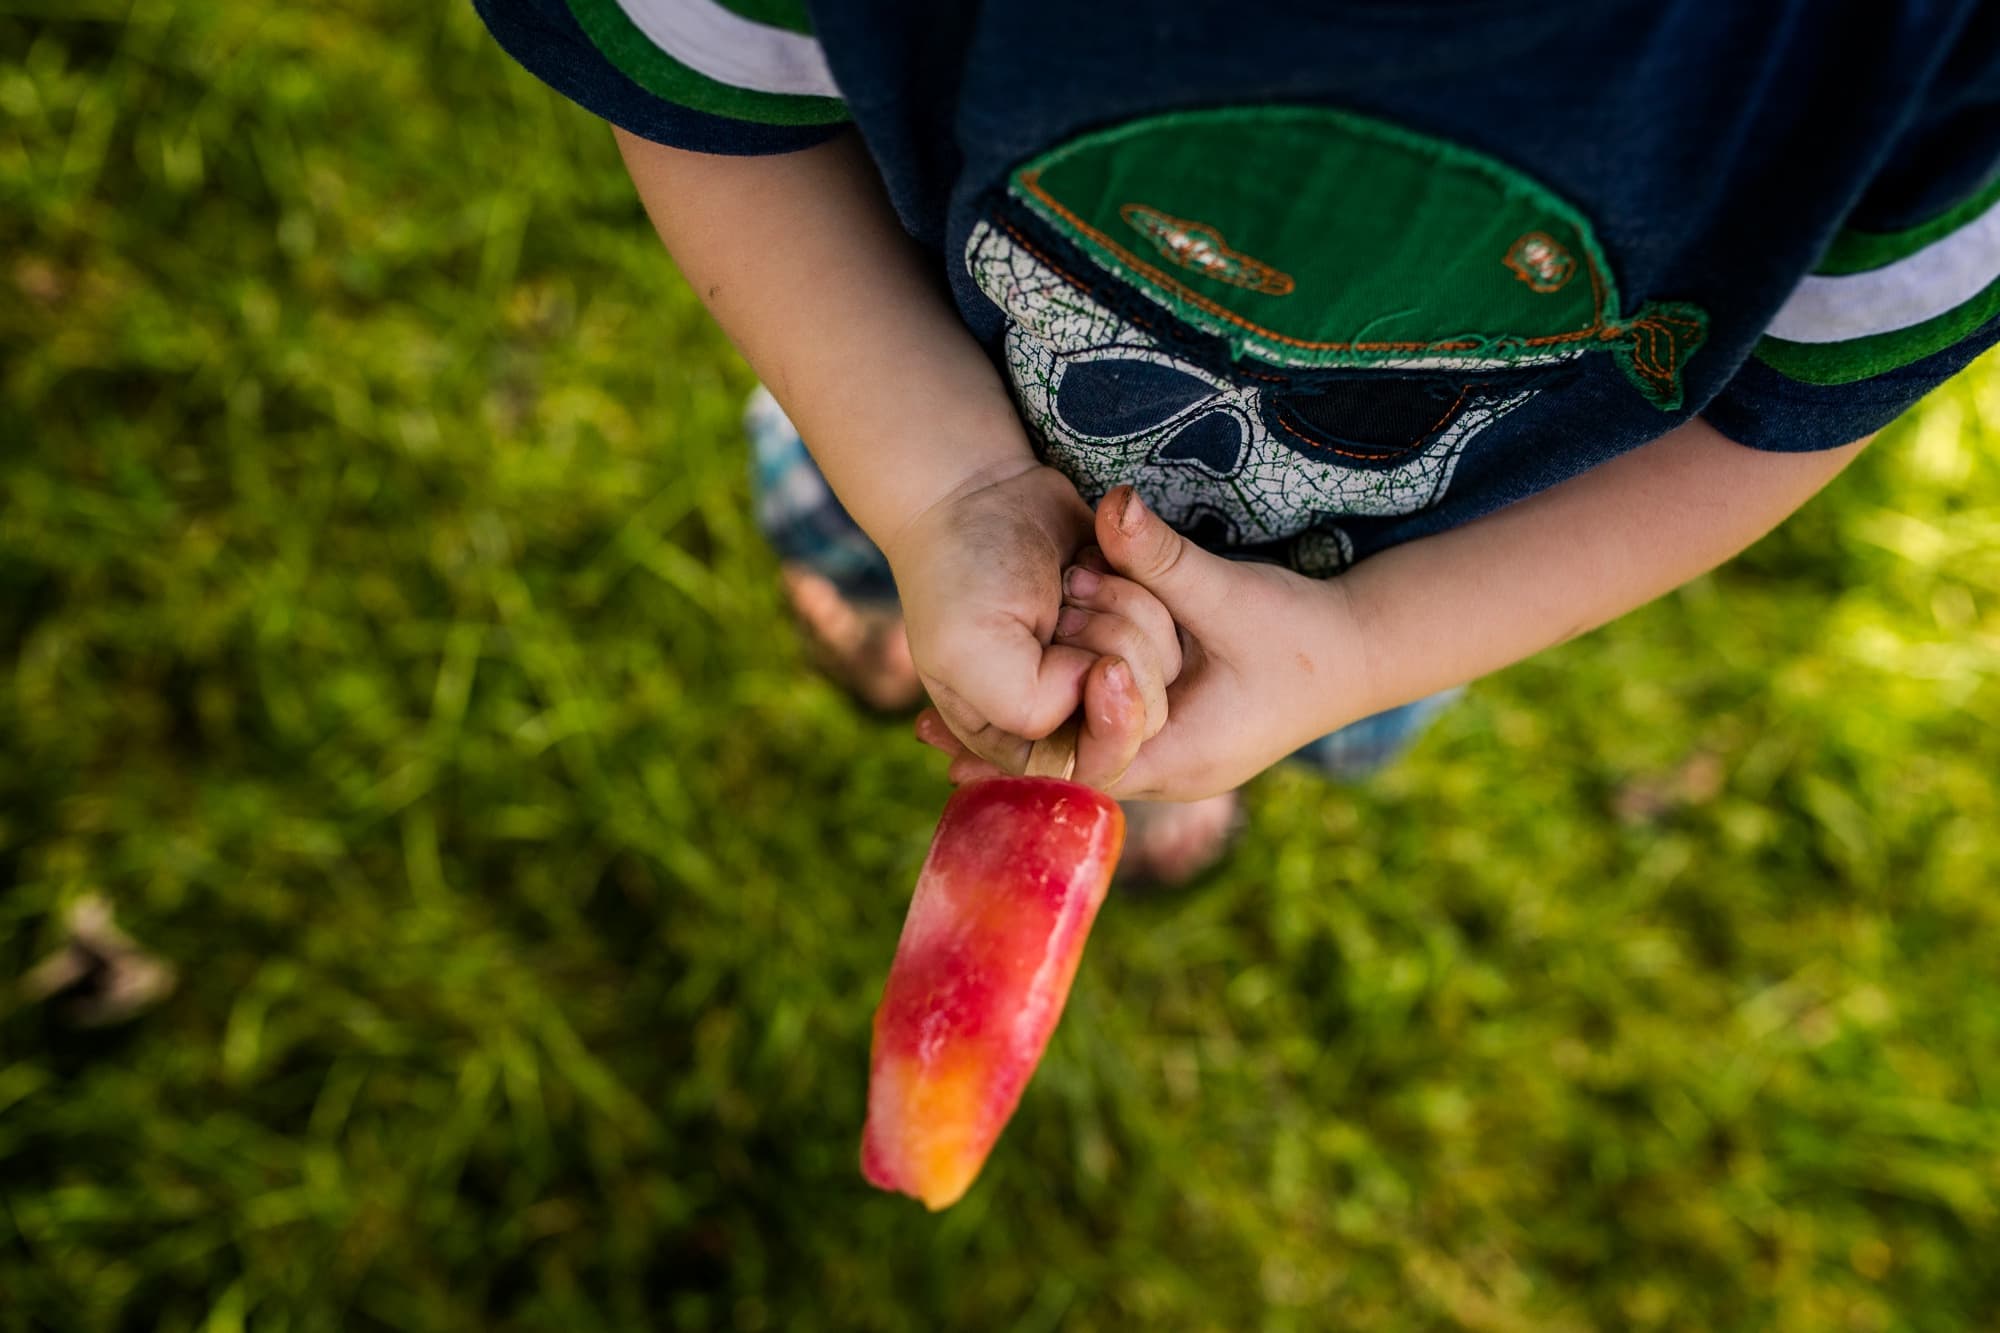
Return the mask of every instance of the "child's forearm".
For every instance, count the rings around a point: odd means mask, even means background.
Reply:
[[[1182,665],[1167,696],[1167,718],[1106,789],[1121,797],[1189,801],[1228,790],[1316,738],[1368,716],[1487,674],[1624,613],[1728,558],[1779,522],[1847,464],[1862,446],[1808,454],[1762,453],[1736,445],[1698,421],[1548,490],[1464,526],[1388,549],[1334,579],[1312,579],[1267,564],[1233,561],[1208,552],[1167,526],[1130,487],[1116,487],[1098,504],[1094,532],[1101,563],[1086,555],[1089,572],[1117,574],[1159,600],[1182,641]],[[1086,619],[1109,610],[1101,578],[1066,581],[1065,596]],[[959,781],[993,771],[946,742]],[[1133,734],[1138,722],[1107,713],[1107,729]]]
[[[619,145],[649,215],[687,280],[792,418],[842,503],[865,531],[886,549],[909,520],[954,491],[1032,468],[1036,462],[1005,387],[895,219],[866,153],[851,134],[808,150],[774,157],[722,158],[668,148],[619,132]]]
[[[1470,524],[1383,552],[1326,586],[1346,601],[1349,614],[1335,618],[1361,656],[1357,683],[1365,708],[1335,701],[1329,720],[1340,723],[1479,677],[1616,618],[1723,562],[1775,527],[1857,456],[1865,441],[1834,450],[1793,454],[1761,452],[1731,442],[1697,419],[1632,452]]]

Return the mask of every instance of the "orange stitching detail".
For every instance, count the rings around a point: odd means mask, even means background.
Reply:
[[[1275,297],[1292,294],[1296,285],[1292,276],[1254,257],[1231,248],[1217,228],[1204,223],[1182,219],[1143,204],[1128,202],[1120,207],[1120,216],[1155,245],[1170,261],[1217,281]]]
[[[1345,449],[1310,438],[1285,421],[1282,403],[1274,406],[1272,417],[1277,425],[1312,448],[1330,451],[1342,456],[1368,461],[1381,462],[1394,458],[1397,454],[1367,453]],[[1423,442],[1443,426],[1458,411],[1471,387],[1462,386],[1457,398],[1433,424],[1422,432],[1417,443],[1400,447],[1400,455],[1409,455],[1419,450]]]
[[[1378,453],[1371,454],[1347,449],[1308,437],[1285,421],[1281,412],[1274,412],[1273,419],[1279,427],[1303,442],[1311,449],[1330,452],[1346,457],[1375,462],[1385,461],[1385,455]],[[1413,446],[1405,446],[1402,451],[1406,454],[1412,451]]]
[[[1619,328],[1607,329],[1603,337],[1614,342],[1621,337],[1629,337],[1633,345],[1632,367],[1638,374],[1668,390],[1673,388],[1679,377],[1679,351],[1671,326],[1698,332],[1701,326],[1695,321],[1655,314],[1643,317]]]
[[[1056,274],[1085,294],[1091,294],[1095,291],[1092,285],[1066,269],[1050,256],[1027,239],[1013,223],[1003,220],[999,224],[1014,240]]]
[[[1574,276],[1576,261],[1567,249],[1543,231],[1537,230],[1525,234],[1516,240],[1503,257],[1503,263],[1534,292],[1546,294],[1558,291]]]
[[[1039,186],[1039,172],[1024,169],[1016,174],[1020,185],[1058,215],[1147,277],[1204,310],[1261,337],[1310,350],[1352,351],[1476,351],[1480,344],[1470,341],[1432,342],[1346,343],[1306,340],[1278,333],[1253,323],[1195,291],[1136,256],[1082,220]],[[1602,323],[1588,329],[1557,335],[1545,335],[1515,341],[1524,346],[1540,346],[1576,342],[1600,336],[1605,327]],[[1594,264],[1591,268],[1593,288],[1598,289]],[[1602,310],[1600,290],[1597,309]]]
[[[1003,219],[998,221],[998,225],[1021,246],[1059,276],[1085,295],[1095,297],[1096,287],[1065,268],[1050,255],[1030,241],[1013,223]],[[1153,331],[1153,321],[1137,314],[1131,314],[1126,317],[1136,325],[1149,331]]]

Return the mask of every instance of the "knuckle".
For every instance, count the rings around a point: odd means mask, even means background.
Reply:
[[[1106,613],[1095,618],[1088,634],[1079,637],[1078,644],[1104,656],[1114,656],[1124,659],[1143,684],[1151,675],[1156,673],[1160,655],[1150,636],[1141,627],[1125,617]]]
[[[1033,686],[1027,692],[1010,697],[994,699],[985,711],[987,737],[991,744],[1002,748],[1022,744],[1033,728],[1036,710]]]
[[[1102,577],[1094,599],[1100,601],[1107,610],[1122,612],[1133,603],[1139,590],[1137,585],[1127,578],[1114,575],[1107,575]]]
[[[1157,653],[1148,645],[1141,645],[1128,660],[1139,688],[1147,719],[1165,715],[1167,678]]]
[[[1159,523],[1147,563],[1153,578],[1162,579],[1173,577],[1185,555],[1186,543],[1183,538],[1164,523]]]
[[[993,729],[1012,738],[1028,738],[1036,729],[1032,704],[1026,701],[1008,702],[997,711]]]
[[[1131,652],[1141,644],[1143,637],[1134,623],[1123,615],[1105,612],[1094,619],[1101,645],[1099,651],[1120,656],[1130,656]]]
[[[1152,645],[1160,660],[1169,680],[1177,677],[1181,668],[1181,653],[1178,629],[1170,615],[1155,602],[1134,618],[1148,642]]]

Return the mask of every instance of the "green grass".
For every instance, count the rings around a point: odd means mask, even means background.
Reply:
[[[505,62],[463,6],[0,2],[0,1008],[0,1330],[749,1329],[1944,1330],[1992,1327],[2000,1301],[2000,366],[1989,362],[1937,395],[1775,539],[1655,607],[1478,686],[1406,766],[1360,793],[1281,773],[1256,786],[1242,855],[1197,894],[1109,904],[1049,1057],[975,1192],[942,1217],[866,1189],[855,1170],[869,1019],[945,781],[900,725],[864,719],[806,670],[751,525],[735,413],[750,381],[657,250],[603,130]],[[124,1029],[72,1032],[10,984],[57,941],[62,908],[90,891],[182,974],[177,994]]]

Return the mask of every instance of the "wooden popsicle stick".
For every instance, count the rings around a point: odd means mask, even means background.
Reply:
[[[1082,719],[1080,714],[1068,721],[1048,736],[1033,743],[1024,770],[1025,776],[1070,779],[1074,771]]]

